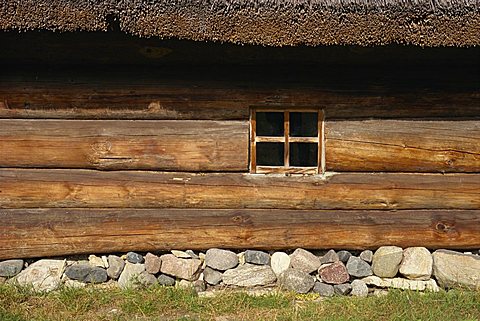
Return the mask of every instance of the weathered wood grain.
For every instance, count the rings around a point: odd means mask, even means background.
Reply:
[[[249,119],[248,107],[311,108],[324,108],[326,119],[377,118],[417,118],[428,117],[465,118],[480,117],[480,92],[473,90],[464,92],[433,89],[397,91],[385,87],[369,88],[356,87],[331,89],[326,86],[295,86],[271,83],[270,86],[252,81],[247,85],[240,83],[218,83],[205,82],[193,83],[186,81],[167,84],[163,81],[158,84],[115,84],[111,83],[69,84],[62,82],[18,82],[5,80],[0,82],[0,118],[45,118],[68,119],[216,119]]]
[[[9,210],[1,209],[0,214],[0,259],[34,257],[89,253],[166,250],[183,248],[200,249],[215,247],[234,248],[283,249],[300,247],[307,248],[373,249],[383,245],[396,245],[401,247],[424,246],[431,248],[477,248],[480,243],[480,210],[457,211],[434,210],[412,211],[315,211],[259,210],[127,209],[21,209]]]
[[[70,121],[60,120],[0,120],[0,167],[69,168],[120,169],[145,169],[187,171],[248,171],[248,121],[190,121],[186,120],[176,121],[106,121],[74,120]]]
[[[480,209],[480,174],[409,174],[387,173],[360,173],[330,174],[325,177],[313,176],[258,175],[235,173],[223,173],[197,174],[125,171],[103,172],[88,170],[7,169],[0,169],[0,208],[49,207],[100,207],[183,208],[206,208],[323,209]]]
[[[326,164],[327,170],[338,171],[388,171],[421,172],[480,172],[480,120],[434,121],[419,120],[415,121],[377,120],[365,120],[361,121],[325,121],[326,136]]]

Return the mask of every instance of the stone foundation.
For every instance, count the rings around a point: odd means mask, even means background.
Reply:
[[[247,250],[239,253],[222,249],[210,249],[205,252],[182,251],[176,250],[166,253],[140,253],[130,252],[123,255],[110,255],[69,258],[41,259],[36,261],[10,260],[0,262],[0,282],[14,283],[23,286],[31,286],[38,291],[52,291],[62,286],[71,287],[84,287],[88,284],[126,288],[148,287],[158,284],[165,286],[192,287],[198,292],[213,291],[226,288],[260,288],[271,289],[276,288],[302,293],[314,292],[326,297],[338,295],[366,296],[370,294],[383,293],[382,289],[393,288],[420,291],[435,291],[456,287],[476,290],[480,290],[480,259],[479,252],[461,252],[446,250],[437,250],[432,253],[427,249],[422,247],[402,249],[395,246],[385,246],[373,251],[309,251],[302,249],[284,252],[268,252],[253,250]]]

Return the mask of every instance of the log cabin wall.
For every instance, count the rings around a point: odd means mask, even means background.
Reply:
[[[135,38],[118,32],[57,34],[48,32],[10,33],[0,33],[0,155],[0,259],[138,250],[143,251],[177,248],[205,249],[211,247],[240,248],[375,248],[382,245],[425,246],[432,248],[478,248],[480,243],[480,48],[427,48],[392,46],[371,48],[353,47],[298,47],[276,48]],[[249,117],[251,108],[283,109],[320,108],[323,112],[324,175],[265,175],[249,173]]]

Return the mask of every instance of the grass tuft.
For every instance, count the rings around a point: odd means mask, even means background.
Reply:
[[[241,292],[225,291],[213,297],[199,297],[192,289],[180,289],[159,286],[138,290],[103,289],[89,286],[85,288],[66,288],[50,293],[35,293],[32,289],[10,285],[0,285],[0,321],[40,320],[168,320],[214,320],[218,321],[241,320],[317,320],[322,321],[351,320],[360,321],[364,320],[413,321],[461,320],[466,321],[480,320],[480,292],[463,291],[453,290],[448,292],[430,293],[421,293],[409,291],[391,291],[385,296],[361,298],[343,297],[337,296],[320,300],[316,294],[299,295],[283,292],[278,292],[257,296],[253,296]]]

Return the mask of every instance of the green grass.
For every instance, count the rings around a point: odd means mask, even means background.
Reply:
[[[0,320],[5,321],[36,320],[213,320],[221,321],[240,320],[395,320],[403,321],[412,320],[480,320],[480,292],[456,291],[423,294],[409,291],[392,291],[386,296],[362,298],[342,297],[335,297],[319,301],[315,295],[298,296],[291,293],[273,293],[256,297],[239,292],[226,291],[216,296],[208,298],[198,297],[194,291],[162,287],[156,287],[139,290],[102,289],[91,287],[80,289],[67,288],[47,294],[36,293],[27,288],[23,288],[10,285],[0,285]]]

